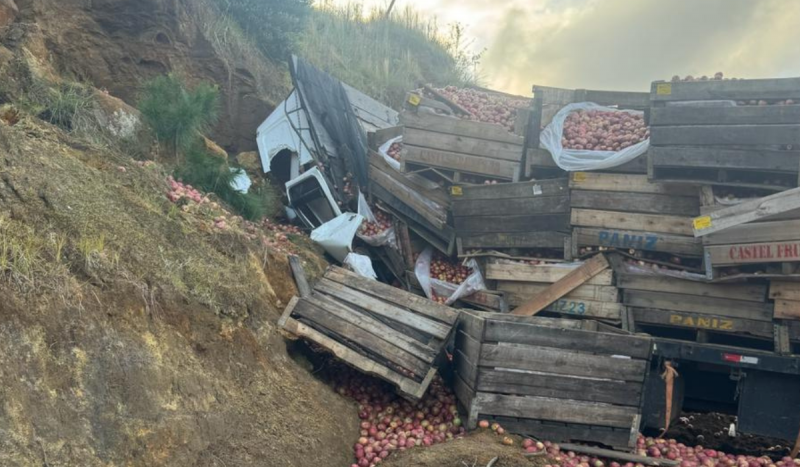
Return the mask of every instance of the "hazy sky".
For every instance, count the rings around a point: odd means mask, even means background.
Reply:
[[[495,89],[529,96],[532,84],[572,88],[646,91],[654,80],[671,78],[674,74],[700,76],[722,71],[728,76],[747,78],[800,76],[800,0],[397,0],[396,9],[410,5],[418,10],[437,17],[440,25],[458,21],[466,25],[477,49],[486,48],[481,71],[487,85]],[[387,5],[386,0],[366,0],[368,5]]]

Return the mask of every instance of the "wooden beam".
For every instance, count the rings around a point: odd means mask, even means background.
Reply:
[[[624,453],[612,450],[567,443],[560,443],[562,451],[572,451],[599,457],[610,459],[616,459],[628,462],[639,463],[650,466],[661,467],[674,467],[680,465],[679,461],[660,458],[654,458]]]
[[[708,215],[695,218],[693,224],[695,237],[701,237],[739,225],[770,217],[800,208],[800,188],[793,189],[762,198],[746,202],[713,212]]]
[[[609,264],[604,255],[600,254],[588,260],[581,266],[577,268],[556,282],[545,291],[516,309],[512,314],[523,316],[532,316],[540,312],[549,305],[567,294],[581,285],[587,282],[600,273],[609,268]]]
[[[310,296],[311,292],[311,288],[306,279],[300,258],[294,255],[289,255],[289,263],[300,297],[304,298]]]

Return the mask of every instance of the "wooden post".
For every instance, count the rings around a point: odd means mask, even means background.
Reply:
[[[311,295],[311,288],[306,279],[300,258],[294,255],[289,255],[289,262],[291,269],[300,297],[304,298]]]
[[[602,253],[588,260],[581,266],[572,271],[561,279],[554,283],[543,292],[537,295],[516,309],[512,314],[523,316],[532,316],[537,314],[551,304],[588,281],[604,270],[608,269],[610,265]]]

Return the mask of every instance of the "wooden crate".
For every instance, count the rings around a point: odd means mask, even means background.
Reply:
[[[282,329],[320,345],[345,362],[359,370],[392,383],[404,397],[413,400],[422,398],[444,357],[444,348],[454,332],[459,312],[451,308],[376,281],[366,279],[341,268],[331,267],[306,296],[293,298],[278,323]]]
[[[576,268],[580,264],[546,265],[535,265],[514,263],[506,261],[492,261],[487,264],[485,274],[486,278],[495,290],[504,294],[512,310],[542,292],[555,282],[561,279]],[[624,313],[624,308],[620,301],[620,294],[614,284],[613,271],[609,269],[601,273],[546,308],[544,312],[570,317],[598,319],[615,324],[620,324]]]
[[[800,98],[800,78],[781,79],[734,80],[694,82],[653,82],[651,89],[652,108],[650,113],[651,147],[648,154],[649,174],[652,180],[722,185],[783,190],[797,186],[800,167],[800,105],[777,105],[697,106],[673,105],[678,102],[731,100],[739,102],[757,100],[771,101]]]
[[[580,247],[601,247],[650,251],[689,257],[703,257],[702,241],[695,238],[692,231],[692,218],[700,213],[698,190],[693,187],[649,182],[645,175],[607,174],[588,172],[575,172],[570,177],[570,194],[573,256],[577,257]]]
[[[403,138],[402,164],[404,172],[434,172],[450,183],[460,183],[465,175],[475,176],[500,181],[520,181],[524,139],[507,131],[501,126],[421,112],[417,113],[406,111],[401,116],[401,121],[404,127]]]
[[[633,110],[648,111],[650,106],[648,92],[633,92],[601,91],[578,89],[577,90],[540,86],[533,86],[534,97],[532,109],[530,113],[528,126],[526,164],[526,176],[538,178],[549,178],[563,175],[564,171],[556,165],[549,151],[540,147],[540,134],[543,128],[550,124],[555,114],[568,104],[584,102],[591,102],[601,105]],[[603,172],[647,174],[647,159],[644,155],[621,166],[606,170]]]
[[[511,432],[548,439],[559,442],[578,441],[598,443],[617,448],[632,448],[639,433],[644,385],[650,365],[653,341],[648,337],[598,331],[597,322],[462,312],[457,333],[454,359],[456,368],[455,387],[457,398],[468,414],[467,425],[473,429],[479,420],[496,421]]]
[[[504,184],[467,186],[455,185],[451,188],[453,222],[458,240],[458,253],[463,256],[468,250],[515,249],[539,249],[560,250],[562,259],[565,243],[569,241],[569,192],[566,180],[560,179]]]

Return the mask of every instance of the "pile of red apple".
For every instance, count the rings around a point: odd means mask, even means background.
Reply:
[[[649,138],[649,130],[645,124],[643,115],[618,111],[580,110],[571,113],[566,117],[562,138],[562,146],[567,149],[602,151],[618,151],[641,142]]]
[[[372,237],[380,234],[392,227],[392,220],[390,216],[381,210],[372,208],[376,221],[372,222],[365,219],[361,225],[358,232],[361,235],[367,237]]]
[[[441,255],[436,255],[432,260],[430,266],[430,274],[431,278],[457,285],[461,284],[469,277],[472,272],[470,268],[459,264],[454,263],[447,258]]]
[[[387,155],[391,158],[396,161],[400,161],[401,157],[401,154],[403,147],[402,143],[398,142],[392,143],[387,152]]]
[[[448,86],[442,89],[436,89],[436,91],[469,112],[467,119],[485,123],[492,123],[500,125],[510,132],[514,131],[518,109],[529,107],[531,101],[527,99],[518,99],[467,88],[460,88],[453,86]]]

